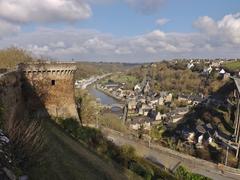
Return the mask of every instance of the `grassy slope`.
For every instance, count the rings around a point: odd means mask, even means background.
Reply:
[[[116,83],[126,83],[127,87],[130,89],[131,89],[138,83],[139,83],[138,79],[134,76],[130,75],[126,75],[125,73],[116,73],[114,74],[109,77],[108,77],[101,82],[104,84],[108,83],[109,80],[111,80]]]
[[[55,124],[47,122],[48,140],[49,148],[46,153],[47,155],[44,160],[44,164],[38,165],[37,167],[33,167],[30,172],[30,179],[40,179],[42,180],[47,179],[56,180],[61,180],[95,179],[139,179],[130,172],[125,170],[122,171],[117,167],[111,164],[111,162],[106,162],[99,158],[98,156],[91,152],[82,145],[70,137],[58,127]]]

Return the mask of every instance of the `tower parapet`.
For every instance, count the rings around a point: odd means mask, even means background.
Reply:
[[[74,79],[74,75],[77,69],[74,63],[45,62],[43,63],[36,63],[18,64],[18,70],[22,73],[24,80],[25,96],[27,103],[32,114],[36,116],[44,116],[49,115],[55,118],[72,118],[79,119],[77,111],[75,102]]]

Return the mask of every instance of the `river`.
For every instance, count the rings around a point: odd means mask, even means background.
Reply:
[[[119,101],[111,97],[91,86],[91,87],[88,88],[89,93],[97,99],[102,105],[106,105],[119,104]],[[122,109],[115,107],[111,109],[112,112],[119,115],[122,115]]]
[[[96,99],[100,100],[100,103],[104,105],[108,105],[115,104],[119,103],[117,100],[109,96],[93,87],[90,87],[89,90],[90,94],[94,96],[95,98],[96,96]]]

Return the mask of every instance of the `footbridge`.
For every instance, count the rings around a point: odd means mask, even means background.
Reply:
[[[125,105],[126,104],[115,103],[117,104],[113,104],[103,105],[103,107],[110,109],[114,108],[118,108],[123,109]]]

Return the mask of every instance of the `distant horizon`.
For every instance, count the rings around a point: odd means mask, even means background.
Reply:
[[[44,57],[52,59],[61,59],[70,61],[76,59],[94,62],[94,61],[144,63],[181,58],[192,59],[198,58],[209,59],[223,58],[232,59],[240,58],[240,1],[228,0],[204,0],[200,1],[188,0],[183,1],[175,0],[100,0],[96,1],[92,0],[44,0],[40,1],[36,0],[0,0],[0,49],[7,48],[13,46],[25,49],[31,52],[38,57]]]

